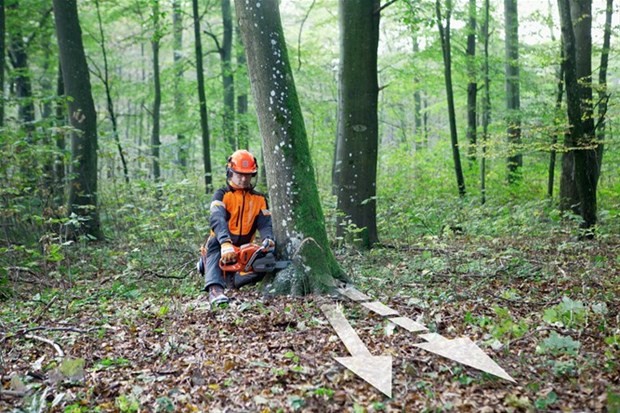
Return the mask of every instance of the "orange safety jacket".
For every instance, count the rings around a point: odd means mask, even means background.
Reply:
[[[214,193],[210,208],[210,218],[211,236],[216,237],[219,243],[230,242],[237,246],[248,243],[253,241],[257,230],[259,231],[262,239],[273,239],[272,222],[267,200],[264,195],[252,189],[237,189],[229,185],[219,189]]]

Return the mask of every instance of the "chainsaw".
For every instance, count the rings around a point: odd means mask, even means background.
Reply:
[[[220,259],[219,266],[229,287],[238,288],[242,286],[260,281],[266,273],[278,271],[287,267],[291,261],[277,261],[273,250],[263,245],[249,243],[239,246],[233,246],[237,258],[235,262],[225,263]],[[206,254],[206,247],[201,248],[202,256],[198,264],[198,271],[204,275],[204,270]]]
[[[277,261],[273,251],[261,245],[250,243],[239,247],[232,245],[237,257],[236,261],[229,263],[225,263],[220,259],[219,266],[223,272],[230,273],[240,272],[245,273],[253,272],[258,273],[266,273],[285,268],[289,263],[289,261]]]

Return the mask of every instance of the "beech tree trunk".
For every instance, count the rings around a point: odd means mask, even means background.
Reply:
[[[81,30],[79,22],[76,0],[53,0],[54,17],[65,90],[65,94],[68,98],[68,112],[71,125],[74,129],[71,135],[72,151],[72,172],[69,190],[69,213],[85,219],[78,231],[92,238],[98,239],[102,238],[97,203],[97,118],[91,91],[89,73],[83,46]]]
[[[198,0],[192,0],[193,19],[195,43],[196,73],[197,79],[197,89],[199,101],[199,109],[203,152],[202,154],[204,169],[205,192],[208,194],[212,191],[212,180],[210,152],[210,134],[207,113],[207,105],[205,93],[202,47],[200,25],[200,20],[198,8]]]
[[[377,51],[379,36],[379,0],[339,0],[340,26],[340,46],[338,128],[337,132],[336,171],[338,178],[336,184],[337,206],[340,213],[337,219],[337,236],[363,248],[369,248],[378,241],[376,222],[376,176],[378,145],[378,125],[377,108],[378,102]]]
[[[236,13],[245,47],[251,86],[263,142],[264,156],[274,228],[279,253],[284,257],[293,260],[293,265],[278,273],[272,285],[274,292],[302,294],[331,290],[335,286],[334,277],[340,278],[344,276],[329,247],[322,209],[314,176],[314,169],[310,154],[305,127],[297,95],[282,28],[277,0],[265,0],[258,3],[235,0]]]
[[[161,144],[160,137],[160,120],[161,98],[161,86],[160,77],[159,58],[160,40],[161,36],[159,24],[159,0],[154,0],[152,4],[153,34],[151,40],[153,59],[152,63],[153,65],[154,97],[152,113],[153,125],[152,123],[151,144],[152,166],[153,179],[157,182],[161,181],[160,158],[160,148]]]
[[[569,127],[565,142],[566,149],[572,154],[572,165],[563,162],[562,178],[570,176],[574,178],[574,184],[578,198],[578,210],[583,220],[582,227],[588,230],[587,236],[591,236],[597,220],[597,201],[596,196],[598,173],[596,144],[594,134],[594,126],[592,102],[592,92],[591,53],[592,49],[591,26],[592,22],[591,9],[591,0],[558,0],[565,54],[565,75],[568,121]],[[561,198],[566,194],[560,193]]]
[[[505,32],[505,39],[506,61],[505,65],[506,81],[506,104],[507,138],[509,154],[507,159],[508,173],[508,181],[513,182],[519,178],[523,163],[521,149],[520,91],[519,60],[518,13],[517,0],[504,0]]]
[[[175,72],[174,81],[174,107],[176,127],[178,131],[177,134],[177,162],[183,174],[185,174],[187,168],[188,152],[188,143],[184,132],[183,121],[185,112],[184,95],[181,89],[184,71],[182,62],[183,60],[182,52],[183,44],[183,33],[181,0],[173,0],[173,56]]]
[[[442,48],[444,65],[444,71],[450,128],[450,133],[454,164],[454,168],[457,182],[458,192],[461,197],[465,196],[466,191],[459,150],[453,89],[451,66],[451,33],[450,24],[452,8],[452,4],[451,0],[446,0],[446,5],[445,26],[444,19],[441,12],[441,5],[440,0],[436,0],[436,11],[437,21]]]
[[[219,50],[220,52],[222,73],[223,95],[223,124],[222,129],[224,137],[227,141],[232,152],[238,148],[238,143],[235,134],[235,125],[234,121],[235,107],[235,101],[234,78],[232,68],[232,50],[233,30],[232,13],[230,0],[221,0],[222,21],[224,30],[222,41],[222,46]]]
[[[2,59],[0,59],[0,90],[4,95],[4,80],[5,66],[6,46],[5,33],[6,29],[5,8],[5,4],[4,0],[0,0],[0,56],[2,56]],[[4,111],[4,99],[0,99],[0,128],[4,126]]]
[[[467,30],[467,45],[466,50],[468,79],[467,86],[467,140],[469,144],[467,153],[470,161],[475,161],[476,157],[477,131],[477,95],[478,89],[477,80],[478,66],[475,59],[476,53],[476,0],[469,0],[469,16]]]

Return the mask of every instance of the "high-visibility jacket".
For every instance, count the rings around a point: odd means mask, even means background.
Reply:
[[[216,238],[220,244],[228,241],[239,246],[253,241],[257,230],[259,231],[262,239],[268,238],[273,239],[272,222],[267,200],[264,195],[252,189],[237,189],[229,185],[219,189],[214,193],[210,208],[210,220],[211,236]]]

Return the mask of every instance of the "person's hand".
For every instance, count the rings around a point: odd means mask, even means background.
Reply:
[[[271,240],[273,239],[265,238],[262,243],[262,247],[263,251],[268,252],[275,250],[275,241]]]
[[[229,242],[225,242],[221,244],[221,259],[222,263],[226,264],[233,263],[237,261],[237,254],[234,249],[233,244]]]

